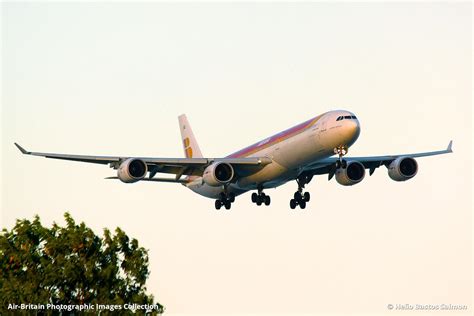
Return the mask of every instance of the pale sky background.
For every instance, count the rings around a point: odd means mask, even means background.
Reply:
[[[2,8],[2,227],[12,228],[16,218],[30,218],[38,213],[45,224],[63,223],[63,213],[68,210],[77,221],[83,221],[101,235],[103,227],[120,227],[149,250],[151,275],[147,287],[171,314],[365,314],[410,315],[418,313],[388,311],[387,304],[465,304],[470,310],[463,312],[437,312],[432,315],[472,315],[472,212],[471,5],[467,3],[330,4],[326,3],[275,4],[133,3],[3,3]],[[22,156],[13,145],[14,140],[30,150],[69,153],[171,157],[183,157],[176,116],[186,112],[205,156],[220,157],[333,108],[356,112],[363,128],[359,139],[350,151],[350,155],[391,154],[443,149],[454,139],[454,154],[419,159],[419,175],[403,184],[391,181],[384,166],[357,186],[344,187],[319,175],[306,187],[313,197],[306,210],[290,210],[288,205],[297,183],[291,183],[267,192],[273,198],[271,207],[255,207],[248,194],[238,197],[231,211],[215,211],[214,201],[194,194],[180,185],[151,183],[126,184],[102,179],[116,173],[105,166]]]

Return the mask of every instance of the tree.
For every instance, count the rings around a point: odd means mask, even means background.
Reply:
[[[18,220],[11,231],[3,229],[0,235],[0,314],[12,313],[7,304],[64,304],[68,305],[89,304],[118,305],[122,307],[126,304],[155,305],[152,314],[162,313],[162,305],[155,303],[152,295],[146,294],[145,282],[149,275],[147,250],[139,246],[138,241],[130,238],[118,227],[113,235],[108,229],[104,229],[103,238],[99,237],[83,223],[77,225],[69,213],[65,213],[66,226],[62,227],[54,223],[51,228],[43,227],[37,215],[32,222],[26,219]],[[121,312],[132,313],[128,309]],[[106,309],[100,314],[108,314]]]

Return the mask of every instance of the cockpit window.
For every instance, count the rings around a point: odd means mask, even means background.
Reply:
[[[346,119],[357,119],[356,116],[352,115],[350,116],[339,116],[336,120],[336,121],[340,121]]]

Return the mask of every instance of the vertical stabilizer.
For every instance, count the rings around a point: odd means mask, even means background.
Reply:
[[[183,114],[178,117],[180,129],[183,145],[185,156],[187,158],[201,158],[203,157],[192,130],[190,125],[185,114]]]

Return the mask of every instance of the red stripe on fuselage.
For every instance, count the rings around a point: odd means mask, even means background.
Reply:
[[[226,157],[227,158],[240,158],[249,156],[254,153],[280,142],[305,131],[317,122],[324,114],[323,114],[316,117],[295,126],[279,133],[256,143],[243,149],[236,152]]]

